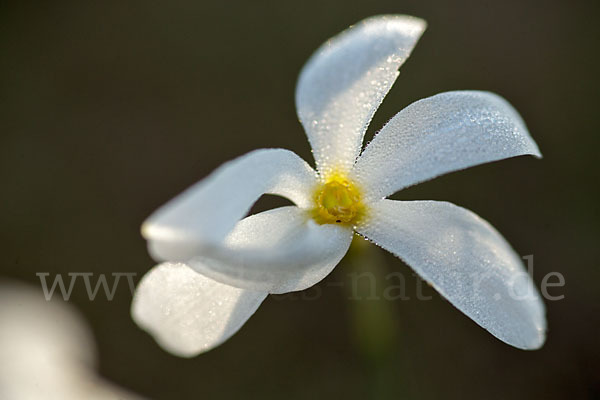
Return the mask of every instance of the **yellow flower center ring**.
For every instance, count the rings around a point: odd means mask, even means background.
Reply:
[[[320,224],[331,224],[335,223],[339,224],[354,225],[366,214],[366,208],[361,199],[361,191],[356,185],[343,174],[336,173],[331,175],[321,184],[316,188],[313,196],[315,205],[312,211],[312,216],[315,221]]]

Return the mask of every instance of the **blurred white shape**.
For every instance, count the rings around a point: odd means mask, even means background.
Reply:
[[[0,400],[30,400],[132,399],[142,398],[110,383],[99,376],[96,371],[96,349],[92,333],[76,310],[68,304],[58,300],[46,301],[41,290],[37,290],[33,287],[12,281],[0,281]]]

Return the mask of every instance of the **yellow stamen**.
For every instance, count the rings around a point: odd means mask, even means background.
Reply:
[[[312,211],[313,219],[320,224],[339,224],[354,225],[358,220],[364,216],[366,209],[361,200],[361,193],[357,186],[354,184],[342,174],[336,173],[329,175],[322,184],[317,187],[314,196],[315,206]]]

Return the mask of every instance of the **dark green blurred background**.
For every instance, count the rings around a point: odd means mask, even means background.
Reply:
[[[350,270],[400,271],[407,277],[408,295],[414,299],[416,280],[407,266],[377,248],[361,262],[346,259],[317,289],[321,295],[315,300],[294,296],[270,297],[237,335],[217,349],[190,360],[169,356],[133,323],[129,315],[130,294],[123,283],[113,300],[89,301],[83,284],[76,286],[71,300],[84,314],[96,334],[102,376],[150,398],[242,398],[562,399],[600,398],[600,315],[598,229],[598,40],[597,1],[340,1],[206,2],[186,0],[166,2],[4,1],[0,6],[0,223],[1,277],[12,277],[40,286],[35,272],[138,272],[138,278],[153,265],[139,232],[140,222],[158,206],[229,159],[261,146],[290,148],[312,163],[309,147],[295,113],[294,92],[297,75],[307,58],[322,42],[361,18],[382,13],[404,13],[427,19],[429,27],[373,121],[370,136],[403,107],[416,100],[445,90],[484,89],[502,94],[521,112],[545,158],[540,161],[525,156],[454,173],[399,193],[395,198],[447,200],[471,209],[492,223],[522,255],[533,254],[536,284],[550,271],[561,271],[567,284],[550,292],[566,295],[563,301],[547,302],[549,329],[547,344],[540,351],[524,352],[501,343],[441,299],[387,302],[348,300],[348,290],[333,283],[346,281]],[[280,204],[268,198],[259,207]]]

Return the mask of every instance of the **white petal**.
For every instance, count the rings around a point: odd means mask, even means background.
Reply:
[[[373,115],[398,76],[398,69],[405,61],[424,30],[426,25],[424,21],[413,17],[397,15],[389,15],[369,18],[359,23],[326,42],[317,50],[304,67],[300,75],[296,90],[296,103],[298,115],[306,131],[311,144],[318,169],[323,173],[333,168],[349,171],[360,151],[364,134]]]
[[[312,202],[312,192],[316,181],[316,174],[307,163],[291,151],[280,149],[264,149],[251,152],[223,165],[206,178],[197,183],[163,206],[147,219],[142,228],[142,233],[152,246],[153,241],[171,244],[165,247],[155,246],[154,256],[160,261],[184,261],[198,252],[198,246],[203,243],[219,243],[248,211],[254,202],[264,193],[276,194],[287,197],[301,207],[309,207]]]
[[[461,311],[502,341],[522,349],[537,349],[544,343],[546,326],[544,305],[530,277],[525,271],[522,261],[501,235],[488,223],[473,213],[450,203],[430,201],[405,201],[382,200],[372,205],[370,217],[357,231],[403,260]]]
[[[474,91],[453,91],[439,94],[416,102],[405,108],[390,120],[369,144],[357,162],[353,174],[365,191],[369,199],[380,199],[404,188],[449,172],[488,162],[521,155],[529,154],[541,157],[538,147],[529,134],[524,123],[514,108],[505,100],[497,95],[488,92]]]
[[[203,276],[182,263],[162,263],[150,270],[141,280],[132,303],[132,316],[136,323],[151,334],[162,347],[174,354],[184,357],[190,357],[209,350],[219,345],[235,334],[256,310],[265,298],[267,293],[244,290],[225,285]]]
[[[330,224],[318,225],[309,217],[305,211],[293,206],[275,209],[247,217],[238,223],[222,245],[206,247],[200,255],[188,261],[190,266],[203,274],[221,282],[244,288],[279,293],[302,290],[312,286],[327,276],[345,255],[351,242],[353,233],[350,228]]]

